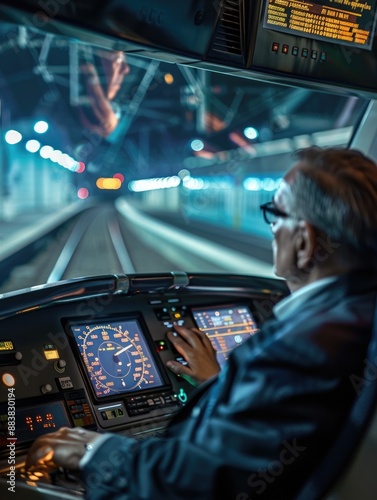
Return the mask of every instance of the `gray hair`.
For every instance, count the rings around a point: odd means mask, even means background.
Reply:
[[[364,258],[372,259],[372,261],[363,263],[374,267],[375,254],[377,250],[377,165],[357,150],[336,148],[325,148],[312,147],[297,151],[294,155],[300,164],[291,183],[293,207],[296,216],[309,222],[316,228],[326,234],[331,240],[340,244],[339,249],[343,257],[348,260],[355,260],[362,264]]]

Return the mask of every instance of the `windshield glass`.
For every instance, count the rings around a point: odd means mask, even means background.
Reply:
[[[28,28],[2,24],[0,33],[1,123],[0,272],[3,292],[80,276],[121,273],[151,273],[178,270],[190,272],[216,272],[273,276],[270,227],[264,221],[259,206],[270,200],[291,160],[292,152],[307,145],[342,146],[347,144],[366,104],[362,99],[261,82],[113,52]]]

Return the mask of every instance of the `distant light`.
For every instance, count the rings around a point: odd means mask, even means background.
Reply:
[[[246,127],[244,130],[244,134],[247,138],[252,140],[257,138],[259,134],[257,130],[253,127]]]
[[[181,179],[177,176],[170,176],[172,177],[160,178],[155,178],[139,180],[129,182],[128,187],[131,191],[135,192],[139,192],[170,188],[176,187],[180,185]]]
[[[263,179],[262,186],[265,191],[274,191],[276,188],[277,190],[277,184],[275,180],[267,177]]]
[[[113,178],[118,179],[121,181],[122,184],[124,181],[124,175],[120,173],[117,173],[113,175]]]
[[[215,157],[215,153],[214,152],[202,150],[203,151],[198,151],[196,152],[198,157],[204,158],[207,159],[213,159]]]
[[[88,198],[89,194],[89,193],[88,189],[84,188],[80,188],[77,193],[78,198],[83,199],[84,199]]]
[[[9,144],[13,145],[18,143],[22,140],[22,136],[18,131],[14,130],[9,130],[5,135],[5,141]]]
[[[41,146],[40,142],[36,140],[29,140],[26,144],[25,146],[26,150],[32,153],[34,153],[38,152]]]
[[[277,189],[282,181],[282,178],[274,179],[269,177],[261,178],[254,177],[250,177],[245,179],[243,183],[244,188],[249,191],[258,191],[262,190],[269,191],[273,191]]]
[[[72,171],[76,171],[76,163],[74,159],[67,154],[65,152],[58,161],[59,165],[60,165],[65,168]]]
[[[183,169],[178,172],[178,176],[181,180],[185,180],[183,179],[190,176],[190,171],[186,169]]]
[[[42,158],[46,159],[50,159],[52,154],[54,150],[51,146],[46,145],[41,148],[39,153]]]
[[[250,178],[245,179],[243,183],[244,188],[249,191],[258,191],[262,189],[262,183],[261,179],[253,177],[248,177]]]
[[[201,178],[198,177],[196,178],[191,177],[187,175],[183,181],[183,184],[186,189],[193,190],[201,190],[208,186],[205,185],[205,181]]]
[[[99,189],[104,190],[116,190],[120,188],[122,183],[121,183],[120,179],[116,178],[100,178],[96,180],[96,185]]]
[[[165,74],[164,77],[165,83],[169,85],[173,83],[174,81],[174,77],[169,73]]]
[[[34,131],[37,133],[41,134],[46,133],[49,127],[48,123],[44,121],[38,121],[34,126]]]
[[[78,165],[76,169],[76,173],[83,173],[85,171],[86,167],[85,163],[82,162],[78,162],[77,165]]]
[[[194,151],[200,151],[204,149],[204,145],[203,141],[199,139],[196,139],[191,142],[191,149]]]
[[[58,150],[53,150],[50,156],[51,161],[58,163],[60,163],[62,159],[63,154],[62,151]]]

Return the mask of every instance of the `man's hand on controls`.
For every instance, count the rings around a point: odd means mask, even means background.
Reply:
[[[80,428],[71,429],[63,427],[57,431],[40,437],[35,440],[28,453],[25,466],[29,470],[43,470],[48,472],[52,472],[60,467],[72,470],[78,470],[81,459],[89,448],[102,435],[97,433]]]
[[[168,361],[167,366],[172,372],[189,380],[198,385],[218,374],[220,370],[216,357],[216,352],[209,338],[202,332],[199,329],[182,327],[174,325],[176,332],[168,331],[168,338],[175,348],[183,357],[188,363],[186,366],[177,361]]]

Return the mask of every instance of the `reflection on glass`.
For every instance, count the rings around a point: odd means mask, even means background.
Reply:
[[[260,214],[259,206],[272,198],[294,150],[311,145],[330,146],[347,144],[365,105],[362,99],[276,85],[150,60],[103,49],[23,27],[3,24],[0,33],[2,104],[0,223],[1,288],[3,292],[43,283],[85,275],[131,272],[157,272],[177,270],[271,275],[271,235]],[[34,239],[38,240],[38,252],[19,252]],[[37,123],[46,125],[43,133],[34,130]]]

